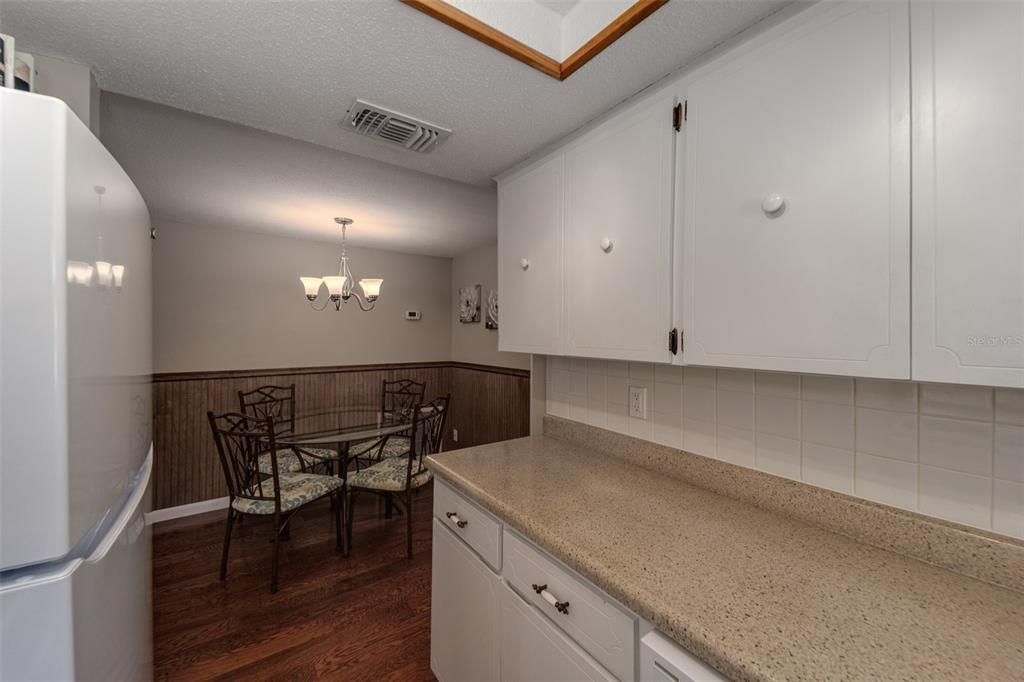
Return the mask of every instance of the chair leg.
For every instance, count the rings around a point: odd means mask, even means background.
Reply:
[[[235,510],[229,505],[228,510],[228,515],[222,553],[222,558],[220,570],[220,581],[226,580],[229,549],[235,516]]]
[[[271,594],[278,592],[278,574],[281,534],[282,530],[280,518],[275,514],[274,525],[275,530],[272,563],[271,586]]]
[[[412,535],[413,531],[412,514],[412,490],[406,490],[405,497],[406,507],[405,512],[407,523],[407,558],[411,560],[413,556]]]
[[[336,551],[344,553],[344,547],[342,530],[343,512],[343,502],[340,491],[331,495],[331,502],[334,509],[334,521],[336,540]]]
[[[393,516],[393,504],[392,497],[390,493],[384,493],[385,509],[385,519],[391,519]]]
[[[353,539],[353,525],[355,505],[357,497],[357,493],[353,490],[348,493],[346,516],[347,516],[346,547],[347,552],[350,553],[351,551]]]

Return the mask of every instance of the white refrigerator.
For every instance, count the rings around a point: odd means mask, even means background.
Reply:
[[[144,521],[152,466],[151,425],[151,244],[149,214],[140,194],[118,163],[62,101],[35,94],[0,88],[0,414],[0,680],[147,680],[152,675],[151,538]]]

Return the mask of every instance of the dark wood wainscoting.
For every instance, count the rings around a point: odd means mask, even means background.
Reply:
[[[529,430],[529,371],[451,362],[436,362],[305,368],[156,374],[153,379],[154,431],[154,458],[153,509],[161,509],[225,496],[227,492],[206,417],[207,410],[219,411],[238,410],[237,392],[266,384],[295,385],[298,410],[306,411],[340,405],[375,404],[379,399],[381,381],[408,378],[427,383],[428,398],[451,391],[453,403],[447,431],[446,449],[483,444],[527,435]],[[459,430],[459,443],[450,442],[451,429]]]
[[[524,370],[512,370],[455,363],[448,368],[449,388],[453,396],[452,411],[447,427],[445,450],[462,448],[521,437],[529,434],[530,410],[529,372]],[[458,429],[459,442],[451,442],[452,428]]]

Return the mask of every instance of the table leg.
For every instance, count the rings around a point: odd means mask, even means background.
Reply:
[[[348,515],[350,512],[348,499],[347,482],[347,473],[349,462],[349,443],[346,441],[337,443],[339,458],[339,470],[338,475],[342,478],[341,497],[340,505],[342,505],[341,516],[343,539],[343,556],[350,556],[351,536],[349,532],[350,525]]]

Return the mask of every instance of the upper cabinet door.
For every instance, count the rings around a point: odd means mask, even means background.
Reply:
[[[565,152],[565,191],[566,351],[572,355],[617,359],[669,362],[668,335],[671,322],[671,250],[674,142],[672,120],[674,94],[655,97],[612,119]]]
[[[559,154],[501,183],[498,190],[498,274],[500,297],[499,350],[552,354],[562,353],[562,229],[563,201],[563,156]]]
[[[684,363],[909,379],[910,321],[910,146],[909,35],[908,5],[869,2],[825,6],[794,19],[793,27],[692,82],[688,88],[683,231]]]
[[[1019,2],[942,2],[912,4],[914,107],[914,229],[913,252],[914,280],[914,378],[919,380],[1024,387],[1024,5]]]

